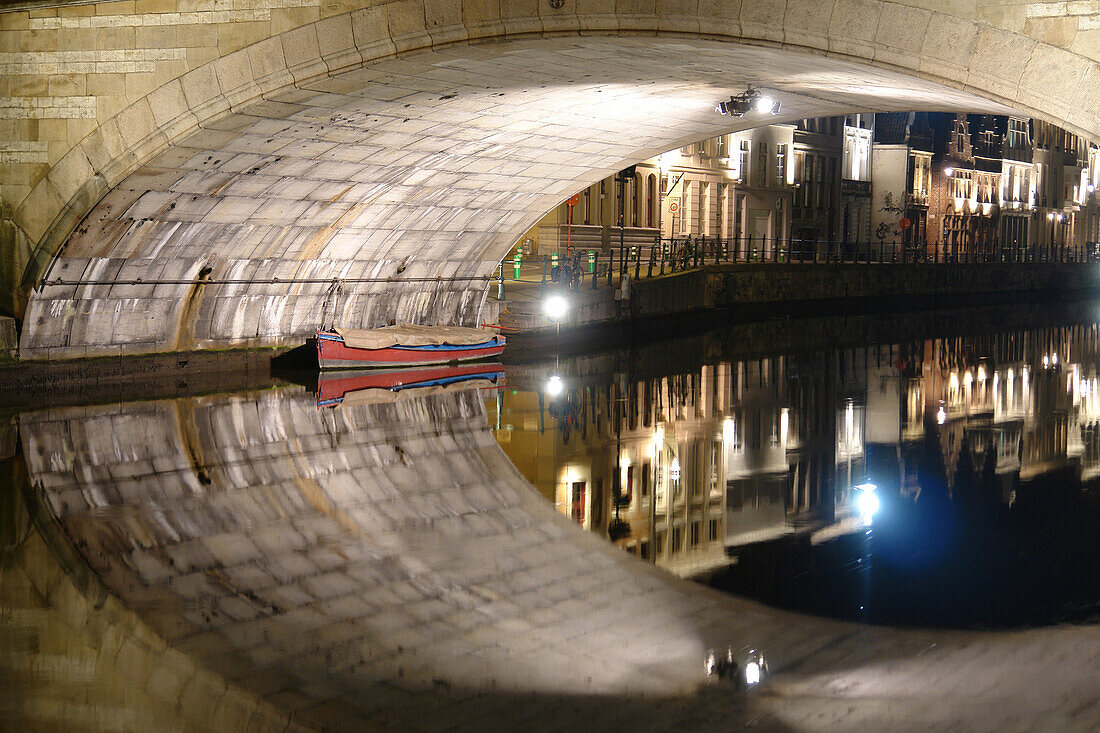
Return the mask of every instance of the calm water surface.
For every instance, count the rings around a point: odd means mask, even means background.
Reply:
[[[518,468],[560,512],[648,562],[776,606],[873,623],[974,628],[1100,621],[1100,326],[1080,322],[968,336],[953,335],[834,348],[805,348],[787,336],[785,348],[750,348],[729,334],[711,334],[668,347],[549,362],[509,370],[509,388],[499,390],[487,410],[497,439]],[[868,517],[859,497],[872,493],[879,509]],[[561,393],[548,385],[552,376],[560,377]]]
[[[303,384],[237,393],[26,412],[7,424],[5,472],[29,489],[4,492],[13,502],[25,495],[53,516],[61,533],[112,591],[134,607],[185,608],[181,617],[159,611],[157,629],[171,639],[186,628],[219,628],[236,610],[203,615],[189,610],[195,568],[239,575],[223,603],[242,595],[274,614],[289,601],[266,593],[275,579],[343,567],[364,552],[376,563],[392,549],[380,537],[415,535],[424,547],[454,548],[455,538],[510,526],[529,491],[511,471],[496,445],[555,510],[648,563],[777,606],[873,623],[959,627],[1011,627],[1100,620],[1100,326],[1085,319],[1005,330],[966,335],[951,317],[934,316],[903,341],[887,318],[756,324],[639,347],[582,355],[550,354],[542,360],[462,367],[462,381],[395,393],[379,388],[379,375],[310,375]],[[244,572],[274,549],[303,554],[294,564]],[[880,507],[869,517],[860,499],[870,495]],[[348,533],[334,556],[324,547]]]

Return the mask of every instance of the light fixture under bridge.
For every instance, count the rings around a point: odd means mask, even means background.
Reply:
[[[750,84],[744,93],[731,96],[728,101],[719,102],[716,109],[720,114],[741,117],[751,111],[766,113],[774,116],[779,114],[781,107],[781,103],[769,96],[762,94],[759,89],[754,89]]]

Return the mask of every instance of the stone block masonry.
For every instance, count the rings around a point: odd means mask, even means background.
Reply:
[[[235,0],[144,0],[73,5],[31,2],[0,14],[0,164],[3,168],[0,291],[5,311],[27,320],[25,356],[60,358],[90,353],[107,334],[130,353],[230,343],[276,343],[300,336],[312,295],[223,292],[208,297],[163,290],[144,314],[132,297],[91,288],[66,297],[32,306],[53,262],[127,259],[154,272],[162,262],[197,262],[205,259],[371,261],[385,278],[422,260],[429,276],[486,275],[526,227],[568,195],[630,162],[728,130],[728,120],[714,120],[714,97],[732,75],[751,81],[785,78],[783,107],[795,118],[855,109],[928,106],[1032,113],[1090,137],[1100,136],[1100,55],[1092,3],[944,4],[881,2],[827,4],[813,12],[782,0],[751,3],[618,3],[579,0],[556,9],[546,3],[448,2],[433,0]],[[467,323],[476,318],[478,293],[457,287],[436,298],[412,286],[369,285],[353,292],[362,326],[407,316]],[[240,295],[240,315],[226,305]],[[577,154],[578,140],[595,153]]]

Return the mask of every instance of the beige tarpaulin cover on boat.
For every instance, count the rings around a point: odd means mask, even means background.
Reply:
[[[427,326],[407,324],[400,324],[374,329],[352,329],[336,328],[335,331],[343,338],[346,345],[353,348],[373,349],[386,348],[398,345],[406,346],[449,345],[469,345],[483,343],[492,339],[496,334],[482,329],[452,326]]]

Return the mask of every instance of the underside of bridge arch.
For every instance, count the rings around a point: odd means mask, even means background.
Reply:
[[[299,343],[326,320],[350,327],[372,327],[398,321],[470,325],[478,321],[488,287],[485,279],[521,233],[570,193],[627,165],[691,141],[771,122],[854,111],[927,109],[1007,112],[1012,99],[958,88],[860,62],[792,49],[746,45],[702,38],[617,36],[525,38],[425,51],[294,84],[194,126],[111,188],[65,240],[29,299],[21,336],[22,358],[62,358],[88,355]],[[765,88],[783,102],[783,117],[732,120],[714,112],[715,101],[743,89],[748,82]]]

